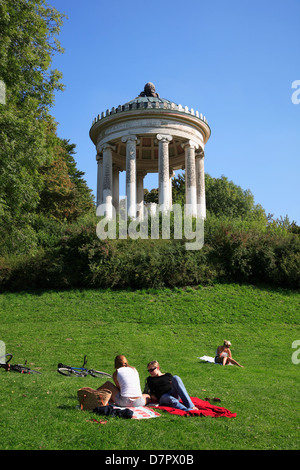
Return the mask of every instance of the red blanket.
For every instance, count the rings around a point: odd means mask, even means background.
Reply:
[[[204,401],[199,399],[195,397],[191,397],[192,402],[197,408],[197,410],[189,411],[185,411],[178,409],[170,407],[164,406],[159,406],[154,409],[159,409],[164,410],[172,414],[184,416],[200,416],[223,417],[227,417],[229,418],[236,417],[236,413],[233,413],[226,408],[210,404],[208,401]]]

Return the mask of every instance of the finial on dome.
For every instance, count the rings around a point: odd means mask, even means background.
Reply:
[[[144,86],[144,91],[140,93],[139,97],[159,97],[159,95],[155,90],[155,86],[153,83],[149,82]]]

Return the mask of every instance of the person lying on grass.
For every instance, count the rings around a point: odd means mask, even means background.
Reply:
[[[149,390],[151,402],[152,401],[158,402],[160,406],[167,406],[186,411],[197,410],[197,409],[192,402],[180,377],[179,376],[161,372],[159,363],[156,361],[152,361],[146,366],[150,375],[146,380],[148,390]],[[181,399],[182,403],[179,400]]]
[[[129,365],[125,355],[118,355],[115,359],[115,367],[116,369],[113,375],[114,384],[108,381],[103,384],[99,389],[107,389],[111,391],[112,395],[110,401],[114,402],[116,405],[124,407],[133,407],[144,406],[151,397],[147,394],[142,394],[142,393],[138,371],[134,367]]]
[[[224,340],[224,341],[223,345],[222,345],[217,348],[215,360],[216,363],[222,363],[224,367],[227,364],[231,364],[236,365],[240,367],[245,367],[241,365],[235,360],[232,357],[231,350],[230,352],[231,343],[230,341]]]

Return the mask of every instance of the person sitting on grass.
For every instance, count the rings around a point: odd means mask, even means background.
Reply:
[[[133,407],[144,406],[151,397],[147,394],[142,394],[138,372],[134,367],[129,365],[125,355],[118,355],[115,359],[115,371],[113,375],[114,384],[108,381],[103,384],[99,389],[107,389],[111,391],[112,395],[110,401],[114,402],[116,405],[124,407]]]
[[[146,380],[147,388],[149,391],[151,401],[158,402],[160,406],[167,406],[186,411],[197,410],[197,409],[192,402],[180,377],[179,376],[161,372],[159,363],[156,361],[152,361],[148,363],[147,368],[150,375]],[[180,401],[181,398],[182,404]]]
[[[236,365],[240,367],[245,367],[241,365],[235,360],[232,357],[231,350],[230,352],[231,343],[230,341],[224,340],[224,341],[223,345],[222,345],[217,348],[215,360],[216,363],[220,363],[224,366],[227,364],[231,364]]]

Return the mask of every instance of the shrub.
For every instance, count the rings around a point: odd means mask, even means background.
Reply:
[[[31,254],[21,254],[17,256],[5,256],[0,259],[0,288],[13,290],[43,288],[130,288],[135,289],[168,287],[172,288],[191,285],[208,284],[220,280],[239,282],[263,283],[285,287],[300,288],[300,243],[298,234],[271,226],[263,230],[256,224],[238,220],[209,220],[205,229],[205,244],[201,250],[189,251],[185,249],[185,240],[153,240],[149,239],[101,240],[96,235],[94,219],[88,218],[80,222],[53,228],[43,247]]]

